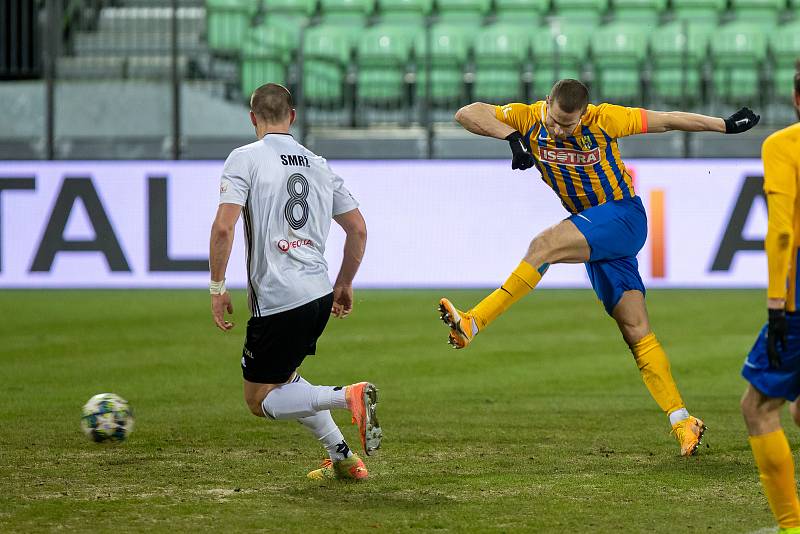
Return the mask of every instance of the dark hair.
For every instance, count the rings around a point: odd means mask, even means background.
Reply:
[[[794,87],[797,94],[800,95],[800,59],[798,59],[796,63],[796,72],[794,78]]]
[[[286,87],[275,83],[267,83],[257,88],[253,93],[251,97],[251,109],[256,115],[269,124],[275,124],[285,121],[294,107],[293,100],[291,94]]]
[[[557,103],[560,109],[566,113],[572,113],[576,111],[582,111],[587,107],[589,96],[588,88],[584,84],[577,80],[573,79],[562,79],[555,83],[550,93],[551,100]]]

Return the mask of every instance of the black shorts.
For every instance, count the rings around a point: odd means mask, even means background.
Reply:
[[[306,356],[315,354],[317,340],[323,332],[330,316],[333,300],[333,292],[296,308],[263,317],[252,317],[248,322],[241,367],[244,379],[251,382],[269,384],[278,384],[285,383],[302,363]]]

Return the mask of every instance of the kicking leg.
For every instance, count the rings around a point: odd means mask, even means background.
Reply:
[[[654,334],[651,330],[643,292],[636,290],[624,291],[618,303],[614,307],[611,314],[616,321],[624,339],[632,351],[644,383],[656,402],[669,417],[673,432],[681,445],[681,454],[685,456],[695,454],[706,427],[702,421],[689,415],[671,373],[669,361],[665,352]]]
[[[381,428],[378,423],[375,408],[377,401],[377,390],[371,383],[363,382],[344,387],[322,386],[311,385],[296,374],[285,384],[258,384],[244,380],[245,399],[252,413],[257,416],[266,416],[273,419],[284,420],[297,420],[314,416],[319,413],[333,409],[349,409],[352,415],[352,421],[358,426],[362,445],[367,455],[379,447],[382,436]]]
[[[585,237],[571,221],[565,220],[542,232],[533,239],[524,258],[501,287],[486,297],[469,312],[461,312],[446,298],[441,299],[439,307],[441,319],[451,328],[449,342],[455,348],[465,348],[472,340],[477,333],[485,328],[516,302],[536,287],[551,263],[581,263],[589,260],[590,248]]]
[[[749,435],[749,441],[760,475],[760,479],[772,511],[781,529],[795,529],[800,527],[800,502],[797,495],[793,456],[780,422],[780,409],[784,402],[783,399],[768,397],[749,384],[741,401],[741,407]],[[796,414],[796,407],[792,407],[792,416]]]

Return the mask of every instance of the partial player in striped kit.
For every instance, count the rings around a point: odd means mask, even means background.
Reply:
[[[745,361],[742,374],[749,384],[740,404],[748,430],[750,443],[763,487],[781,534],[800,534],[800,503],[798,499],[793,455],[781,424],[781,408],[788,399],[795,424],[800,424],[800,318],[800,298],[798,294],[798,259],[800,255],[800,136],[800,122],[769,135],[761,148],[764,168],[764,186],[768,207],[768,229],[765,241],[768,269],[767,320]],[[793,102],[800,121],[800,60],[794,80]]]
[[[545,183],[551,187],[571,216],[537,235],[519,265],[502,286],[467,312],[460,311],[445,297],[439,303],[441,318],[450,329],[449,342],[456,348],[464,348],[482,331],[514,303],[535,288],[552,263],[585,263],[592,286],[608,312],[616,321],[624,339],[629,346],[648,390],[669,419],[684,456],[695,454],[706,427],[700,419],[690,416],[672,377],[667,356],[651,329],[645,304],[645,289],[639,273],[636,255],[645,242],[647,231],[646,215],[620,154],[617,139],[630,135],[671,131],[737,133],[749,130],[760,118],[745,107],[727,119],[680,112],[660,112],[608,104],[590,105],[588,89],[578,80],[566,79],[556,83],[546,99],[529,105],[517,103],[499,106],[476,102],[459,110],[455,119],[471,133],[508,140],[512,151],[512,169],[525,170],[535,166]]]
[[[306,356],[315,354],[317,340],[322,334],[330,315],[344,319],[353,309],[352,283],[363,256],[366,243],[366,226],[356,201],[325,161],[295,141],[288,131],[296,116],[290,92],[279,84],[267,84],[256,89],[251,98],[250,118],[259,140],[234,150],[225,161],[220,188],[220,202],[210,239],[211,304],[214,323],[225,332],[235,327],[224,318],[225,311],[233,313],[230,294],[225,289],[225,274],[234,238],[234,227],[241,214],[243,218],[247,251],[248,301],[251,313],[241,360],[246,404],[254,415],[270,419],[297,420],[322,442],[329,455],[321,467],[308,473],[310,478],[366,479],[369,474],[362,460],[351,450],[331,416],[330,409],[348,409],[358,427],[362,447],[367,455],[380,446],[382,434],[376,415],[377,389],[367,381],[341,387],[311,385],[296,372]],[[332,218],[344,229],[346,236],[343,260],[335,284],[331,286],[324,252]]]

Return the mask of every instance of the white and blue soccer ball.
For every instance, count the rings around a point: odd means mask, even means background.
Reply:
[[[102,393],[94,396],[83,406],[81,422],[81,427],[89,439],[95,442],[117,442],[124,441],[133,428],[134,420],[132,411],[127,401],[114,393]]]

